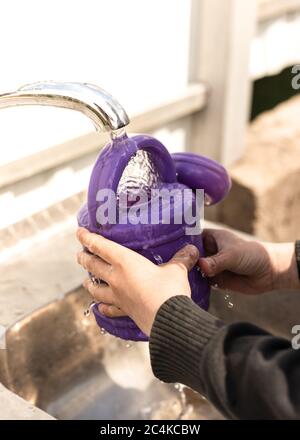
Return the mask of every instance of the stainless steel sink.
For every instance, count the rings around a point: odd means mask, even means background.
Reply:
[[[9,328],[6,334],[6,350],[0,350],[0,381],[8,388],[28,401],[59,419],[172,419],[176,418],[203,419],[217,419],[222,417],[203,397],[185,388],[181,393],[173,385],[164,384],[154,378],[150,366],[147,343],[131,343],[130,348],[126,342],[106,334],[102,335],[95,323],[93,315],[84,317],[84,312],[91,299],[81,287],[61,298],[35,311]]]

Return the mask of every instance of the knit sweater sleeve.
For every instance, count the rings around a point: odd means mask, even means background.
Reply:
[[[205,395],[227,418],[240,419],[300,419],[300,350],[294,350],[288,340],[274,336],[251,324],[241,322],[227,325],[202,309],[186,296],[176,296],[171,298],[162,305],[157,314],[151,332],[149,345],[152,368],[156,377],[165,382],[180,382]]]

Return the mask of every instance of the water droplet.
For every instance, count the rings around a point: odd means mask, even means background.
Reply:
[[[106,333],[106,330],[103,328],[100,329],[100,334],[102,335],[106,335],[107,331]]]
[[[205,206],[210,206],[212,203],[212,199],[209,195],[205,193],[204,198],[204,202]]]
[[[94,305],[95,303],[96,305],[95,301],[92,301],[89,305],[85,311],[84,309],[84,316],[87,317],[90,315],[91,311],[91,309]]]
[[[128,349],[132,347],[132,344],[128,341],[126,341],[124,346],[126,347],[124,348],[128,348]]]
[[[181,408],[180,413],[178,419],[182,419],[182,418],[188,409],[187,403],[186,394],[184,390],[185,386],[184,385],[179,383],[175,383],[174,385],[175,389],[179,392],[179,403]]]
[[[219,286],[216,282],[213,286],[214,288],[218,288]]]
[[[155,254],[154,256],[153,254],[154,259],[158,265],[163,264],[163,260],[161,256],[159,254]]]
[[[226,303],[227,301],[227,307],[229,308],[233,308],[234,305],[231,301],[230,295],[229,294],[225,294],[227,295],[224,295],[224,299]]]
[[[124,128],[122,126],[122,128],[114,130],[111,131],[110,136],[112,140],[113,140],[117,139],[126,135],[126,132]]]
[[[183,392],[184,388],[184,385],[179,383],[175,383],[174,385],[175,389],[179,391],[180,393]]]

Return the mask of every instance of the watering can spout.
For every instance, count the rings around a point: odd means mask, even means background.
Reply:
[[[97,131],[102,131],[113,132],[119,130],[129,124],[130,120],[124,109],[117,100],[104,90],[97,86],[88,83],[62,82],[46,81],[48,82],[38,82],[24,86],[13,92],[0,94],[0,108],[3,108],[22,105],[46,105],[67,108],[80,111],[91,119]]]

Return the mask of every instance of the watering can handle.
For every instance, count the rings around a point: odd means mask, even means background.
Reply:
[[[203,189],[205,194],[205,199],[206,205],[212,205],[217,203],[224,199],[229,193],[231,186],[231,180],[225,168],[217,162],[207,157],[192,153],[173,153],[172,157],[175,167],[178,181],[195,190],[198,189]]]
[[[99,228],[96,218],[96,214],[98,205],[97,199],[99,190],[107,189],[112,191],[116,194],[121,177],[130,160],[139,150],[143,150],[151,154],[151,158],[154,166],[161,178],[163,182],[168,183],[176,182],[176,172],[174,163],[170,154],[164,145],[156,139],[148,135],[138,135],[129,137],[125,134],[122,138],[115,139],[113,143],[108,144],[100,154],[93,168],[88,189],[88,207],[90,231],[97,232]]]
[[[151,136],[147,135],[137,135],[132,137],[136,143],[138,150],[142,150],[150,154],[153,163],[163,182],[167,183],[171,183],[176,182],[176,172],[173,160],[169,152],[165,146],[159,141]]]

